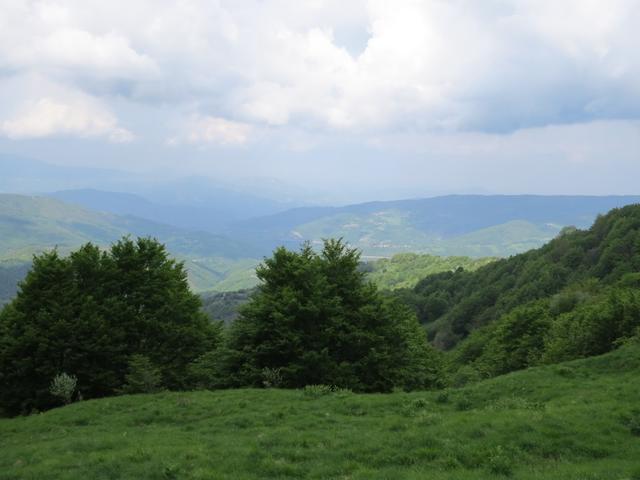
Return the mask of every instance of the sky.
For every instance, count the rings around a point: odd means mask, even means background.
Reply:
[[[232,0],[40,0],[3,0],[0,4],[0,153],[18,154],[58,164],[113,168],[141,173],[153,178],[196,175],[231,181],[266,178],[325,193],[340,201],[427,196],[444,193],[639,194],[640,186],[640,0],[386,0]]]

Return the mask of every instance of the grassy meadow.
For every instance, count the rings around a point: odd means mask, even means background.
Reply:
[[[640,345],[635,344],[603,356],[526,370],[458,389],[425,392],[360,395],[344,391],[329,392],[326,388],[208,391],[125,396],[83,402],[26,417],[0,420],[0,479],[251,479],[276,478],[345,479],[462,479],[505,478],[528,479],[640,479]]]

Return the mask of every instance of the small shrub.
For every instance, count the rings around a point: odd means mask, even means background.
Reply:
[[[54,377],[51,383],[49,390],[51,394],[63,400],[65,404],[71,403],[77,384],[77,377],[62,372]]]
[[[313,398],[317,398],[323,396],[333,394],[337,396],[344,396],[351,395],[352,393],[351,389],[339,387],[335,385],[324,385],[308,385],[303,388],[303,395],[309,397]]]
[[[450,392],[447,390],[443,390],[436,395],[435,399],[436,403],[441,404],[445,404],[449,402],[449,398]]]
[[[575,373],[574,369],[568,366],[564,365],[560,365],[560,366],[555,367],[554,372],[558,375],[562,377],[568,378],[572,378],[575,377]]]
[[[165,466],[165,467],[162,472],[162,475],[164,479],[169,480],[173,480],[179,478],[179,469],[177,466],[173,466],[169,465],[171,466]]]
[[[262,383],[265,388],[277,388],[283,385],[283,380],[280,368],[273,368],[265,367],[262,371]]]
[[[490,455],[488,461],[488,467],[491,473],[498,475],[509,476],[513,473],[513,461],[510,455],[499,445]]]
[[[158,391],[161,384],[161,373],[146,356],[137,354],[131,356],[129,363],[129,372],[125,378],[126,382],[123,388],[123,393],[153,393]]]
[[[418,409],[422,409],[427,407],[428,406],[428,402],[426,399],[420,398],[415,400],[414,399],[413,404],[414,408]]]
[[[421,398],[410,400],[404,402],[401,407],[401,412],[404,416],[411,417],[420,417],[424,416],[427,412],[425,411],[429,405],[427,400]]]
[[[308,397],[315,398],[331,394],[334,390],[332,386],[324,385],[306,385],[303,390],[303,395]]]
[[[627,425],[632,435],[636,436],[640,436],[640,414],[636,414],[632,416],[631,417],[627,423]]]
[[[482,379],[480,372],[475,368],[469,365],[464,365],[452,376],[451,381],[451,386],[457,388],[463,387],[468,384],[475,383]]]
[[[473,406],[473,404],[471,400],[468,396],[464,395],[459,397],[455,403],[455,406],[456,410],[461,411],[465,411],[470,410]]]

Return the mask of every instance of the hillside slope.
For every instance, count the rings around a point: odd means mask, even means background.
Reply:
[[[141,479],[261,479],[270,478],[351,479],[490,479],[507,477],[517,479],[640,479],[640,413],[637,402],[640,392],[640,345],[632,344],[607,355],[510,374],[459,390],[378,395],[357,395],[346,392],[324,394],[318,388],[305,391],[277,390],[240,390],[127,396],[82,402],[29,417],[0,420],[0,479],[136,478]]]
[[[573,285],[580,290],[594,288],[578,285],[582,282],[595,282],[595,290],[612,285],[627,274],[640,273],[640,205],[629,205],[600,216],[589,230],[568,231],[540,248],[506,259],[499,260],[472,272],[465,271],[447,272],[429,276],[417,284],[413,291],[403,293],[405,300],[414,305],[422,323],[426,324],[431,336],[440,347],[449,348],[477,328],[487,325],[515,308],[540,299],[548,299]]]
[[[56,247],[65,253],[89,241],[104,247],[125,235],[154,237],[164,243],[172,254],[187,262],[191,283],[196,290],[210,290],[228,279],[231,289],[254,285],[256,281],[252,277],[258,253],[253,247],[220,235],[190,231],[130,216],[122,216],[89,210],[51,198],[19,195],[0,194],[0,259],[30,261],[32,254]]]
[[[403,252],[429,253],[437,255],[506,256],[518,253],[537,247],[550,240],[565,226],[588,227],[597,215],[613,208],[640,201],[638,196],[600,197],[578,196],[501,196],[455,195],[422,199],[367,203],[337,207],[313,207],[292,209],[282,213],[238,223],[228,232],[235,237],[249,239],[267,251],[280,244],[295,248],[304,240],[319,244],[322,238],[342,237],[366,255],[388,256]]]
[[[422,255],[411,253],[393,255],[390,259],[380,259],[364,263],[362,268],[366,273],[368,280],[374,283],[381,289],[412,288],[426,276],[437,273],[462,269],[466,271],[473,271],[496,260],[495,258],[480,258],[476,259],[456,256],[450,257],[442,257],[431,255]]]

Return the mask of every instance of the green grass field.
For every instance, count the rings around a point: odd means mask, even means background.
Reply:
[[[246,479],[279,478],[342,479],[472,479],[506,478],[527,479],[640,479],[640,345],[630,345],[608,355],[515,373],[457,390],[367,395],[279,390],[243,390],[126,396],[84,402],[27,417],[0,420],[0,479]]]

